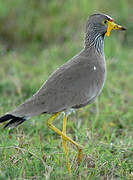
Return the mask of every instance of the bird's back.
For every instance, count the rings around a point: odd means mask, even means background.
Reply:
[[[63,65],[54,72],[48,79],[45,83],[39,90],[39,91],[26,101],[15,109],[14,111],[10,112],[9,113],[15,116],[24,117],[30,117],[36,115],[42,114],[43,113],[47,113],[51,114],[53,113],[62,111],[71,108],[76,108],[84,106],[91,102],[100,92],[103,86],[105,78],[105,72],[106,68],[104,56],[99,55],[96,53],[92,57],[91,54],[93,52],[87,52],[83,50],[76,56]]]

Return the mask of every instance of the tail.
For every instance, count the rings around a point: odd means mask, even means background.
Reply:
[[[10,121],[4,126],[4,128],[9,127],[9,128],[13,128],[19,125],[25,121],[26,119],[22,117],[17,117],[10,114],[7,114],[1,117],[0,118],[0,123],[2,123],[6,121]]]

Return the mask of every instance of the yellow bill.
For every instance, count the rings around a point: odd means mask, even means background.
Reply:
[[[105,34],[106,36],[110,36],[111,29],[112,31],[113,29],[116,30],[126,30],[126,28],[116,24],[112,21],[109,21],[108,19],[107,26],[108,24],[107,28],[107,32]]]

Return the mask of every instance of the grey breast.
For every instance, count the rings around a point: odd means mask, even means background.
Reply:
[[[89,57],[85,50],[84,50],[79,54],[56,70],[48,79],[45,83],[39,90],[38,92],[25,102],[18,107],[18,108],[11,112],[14,115],[25,116],[29,117],[43,113],[53,113],[65,110],[74,107],[72,108],[77,108],[83,106],[84,106],[94,100],[96,96],[100,93],[104,83],[105,77],[105,73],[106,68],[104,56],[98,55],[100,54],[93,53],[93,56],[91,56],[91,52],[89,52]]]

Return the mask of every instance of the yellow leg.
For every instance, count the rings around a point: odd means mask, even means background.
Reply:
[[[62,136],[62,141],[64,149],[65,155],[65,157],[67,161],[67,168],[69,173],[71,173],[70,165],[68,157],[68,151],[67,146],[67,142]],[[65,113],[64,118],[63,127],[63,131],[62,131],[65,136],[66,134],[66,125],[67,117]]]
[[[52,123],[53,121],[61,112],[59,112],[54,114],[48,119],[47,123],[48,127],[58,134],[64,139],[62,140],[68,141],[75,145],[78,149],[78,154],[77,161],[78,159],[78,163],[79,165],[82,159],[82,147],[77,143],[67,136],[65,135],[67,134],[65,134],[55,127]],[[65,125],[64,126],[65,128]]]

